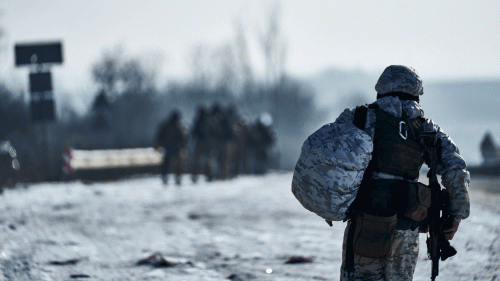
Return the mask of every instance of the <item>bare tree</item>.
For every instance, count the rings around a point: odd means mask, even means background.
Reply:
[[[284,67],[286,55],[286,45],[282,37],[279,22],[280,8],[277,4],[271,10],[267,30],[261,34],[260,40],[265,59],[266,79],[266,84],[269,91],[268,99],[269,109],[275,119],[279,114],[279,99],[280,91],[284,78]]]
[[[198,84],[204,87],[209,87],[210,82],[213,78],[210,69],[210,61],[209,57],[210,57],[208,48],[204,46],[200,45],[193,50],[191,57],[192,57],[191,63],[191,67],[193,75],[193,83]]]
[[[236,32],[235,53],[237,66],[239,71],[238,71],[241,76],[241,84],[245,87],[244,85],[246,85],[254,83],[254,75],[250,61],[249,57],[249,53],[245,30],[240,21],[236,28]]]
[[[154,90],[155,86],[154,84],[155,72],[154,70],[147,70],[143,67],[138,59],[131,59],[131,60],[124,62],[119,71],[119,78],[123,85],[123,92],[129,92],[138,94],[149,93]]]
[[[115,100],[121,95],[127,93],[139,94],[149,93],[155,90],[156,69],[144,67],[142,61],[138,58],[125,58],[121,49],[117,47],[112,51],[105,52],[101,60],[94,64],[92,70],[94,81],[98,83],[111,101]]]
[[[105,92],[108,98],[115,99],[118,91],[117,86],[120,79],[121,49],[116,49],[110,52],[109,51],[104,54],[102,60],[98,62],[93,65],[92,72],[94,80],[98,83]]]
[[[267,30],[262,33],[260,39],[265,59],[267,85],[272,86],[278,84],[282,78],[284,71],[284,66],[286,55],[286,45],[282,37],[279,22],[280,18],[280,7],[276,5],[272,8],[269,19]]]

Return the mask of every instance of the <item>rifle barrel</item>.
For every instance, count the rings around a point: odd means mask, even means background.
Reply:
[[[433,259],[432,262],[432,269],[431,280],[435,280],[439,273],[439,258],[437,259]]]

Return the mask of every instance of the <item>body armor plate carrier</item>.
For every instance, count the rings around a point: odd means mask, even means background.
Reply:
[[[365,173],[359,190],[351,209],[378,213],[393,212],[401,214],[407,213],[413,199],[415,191],[410,190],[417,188],[414,181],[418,178],[421,166],[424,162],[424,149],[419,140],[419,135],[423,130],[424,118],[420,117],[412,119],[396,117],[378,108],[377,104],[373,104],[368,107],[374,110],[376,117],[374,139],[374,147],[371,160]],[[367,107],[363,106],[356,109],[354,122],[360,129],[364,129]],[[404,178],[405,180],[372,179],[373,172],[380,172]]]
[[[376,107],[375,112],[376,116],[373,157],[375,171],[403,177],[403,178],[413,180],[418,178],[420,169],[423,163],[422,159],[423,151],[418,138],[418,133],[422,131],[423,118],[407,119],[396,117]]]

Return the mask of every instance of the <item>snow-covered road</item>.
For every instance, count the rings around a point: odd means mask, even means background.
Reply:
[[[187,176],[179,188],[174,185],[163,186],[159,177],[149,176],[112,182],[85,184],[77,181],[68,183],[42,183],[5,191],[0,198],[0,280],[239,280],[339,280],[342,237],[345,224],[338,222],[331,228],[320,218],[304,209],[293,196],[290,190],[292,174],[276,172],[263,176],[243,176],[226,181],[192,183]],[[470,192],[472,204],[471,217],[461,223],[459,231],[452,242],[458,251],[457,255],[441,263],[438,280],[500,280],[500,179],[473,179]],[[431,262],[427,260],[425,248],[422,246],[414,280],[429,280]],[[173,266],[155,266],[151,261],[139,266],[136,262],[157,253]],[[313,262],[292,264],[285,263],[293,256],[310,258]],[[425,247],[425,236],[421,234],[420,244]]]

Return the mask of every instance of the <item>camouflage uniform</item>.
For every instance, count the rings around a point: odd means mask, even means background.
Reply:
[[[399,227],[396,231],[393,246],[392,256],[386,259],[378,259],[362,257],[355,254],[355,268],[353,277],[347,278],[344,266],[345,260],[347,232],[351,224],[347,224],[345,233],[343,251],[343,264],[341,268],[341,280],[412,280],[418,254],[418,229],[413,230]],[[443,185],[450,196],[449,213],[459,222],[469,216],[470,202],[469,204],[468,189],[470,178],[469,173],[466,169],[466,163],[459,153],[458,149],[450,137],[443,132],[440,127],[428,118],[424,123],[424,132],[437,132],[437,137],[441,139],[442,149],[442,155],[437,167],[437,173],[441,176]],[[375,103],[383,110],[399,118],[403,117],[403,113],[411,119],[422,116],[424,112],[416,100],[401,100],[396,96],[384,95],[393,92],[401,92],[416,96],[422,95],[423,91],[422,82],[414,70],[404,66],[389,66],[382,74],[375,88],[378,93],[378,99]],[[365,132],[373,138],[374,134],[375,115],[374,111],[369,109],[367,113]],[[372,178],[397,179],[403,179],[388,174],[380,173],[374,173]],[[342,113],[348,115],[355,114],[353,110]],[[342,116],[338,118],[349,119],[351,117]]]
[[[209,176],[208,163],[210,149],[209,138],[210,133],[209,130],[209,118],[207,110],[203,107],[199,106],[197,111],[190,134],[190,139],[192,143],[191,152],[191,163],[192,181],[197,182],[199,174],[203,174],[207,177]]]
[[[182,152],[186,145],[186,139],[183,128],[180,123],[180,118],[181,114],[175,109],[170,115],[167,120],[160,125],[157,135],[156,144],[157,147],[163,147],[164,151],[163,161],[160,167],[160,171],[162,179],[165,184],[168,182],[168,175],[171,171],[175,173],[175,180],[177,185],[181,185],[181,177],[183,161],[182,160]]]
[[[347,235],[350,225],[348,221],[344,236],[343,249],[343,261],[341,269],[341,276],[340,281],[386,281],[390,280],[395,281],[408,280],[412,280],[417,261],[419,249],[418,229],[414,230],[396,230],[394,236],[393,248],[390,257],[384,259],[380,259],[364,257],[354,254],[354,261],[355,264],[353,276],[348,277],[344,270],[346,257]]]

